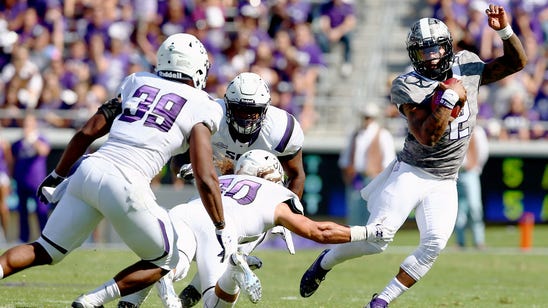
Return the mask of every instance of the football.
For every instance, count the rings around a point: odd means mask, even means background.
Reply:
[[[442,96],[444,92],[441,88],[437,88],[434,92],[434,93],[431,100],[431,106],[432,110],[435,110],[439,104]],[[457,118],[460,113],[462,107],[462,103],[458,102],[453,109],[451,113],[451,117],[454,119]],[[455,83],[459,80],[455,78],[450,78],[442,82],[445,84],[450,85]]]

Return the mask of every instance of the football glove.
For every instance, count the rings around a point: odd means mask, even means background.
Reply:
[[[284,240],[287,249],[290,254],[293,255],[295,254],[295,250],[292,237],[291,231],[282,226],[276,226],[272,228],[268,231],[268,232],[273,235],[279,235]]]
[[[42,189],[42,193],[45,198],[49,204],[55,205],[58,203],[65,192],[67,188],[69,180],[68,181],[68,178],[62,182],[54,188],[52,187],[44,186]]]
[[[45,178],[39,186],[36,193],[37,196],[42,203],[46,204],[48,203],[48,199],[47,198],[44,194],[42,188],[45,187],[50,187],[54,188],[58,185],[65,180],[65,177],[59,176],[54,170]]]
[[[232,253],[236,252],[237,248],[237,244],[236,237],[228,230],[225,228],[223,229],[215,229],[216,237],[222,249],[220,253],[217,256],[221,258],[221,262],[224,262]]]

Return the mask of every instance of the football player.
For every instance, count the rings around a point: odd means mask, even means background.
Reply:
[[[213,163],[210,137],[217,131],[222,114],[221,108],[203,91],[210,66],[206,50],[198,38],[188,34],[175,34],[168,37],[158,49],[156,73],[140,72],[127,76],[120,87],[118,97],[103,105],[72,138],[55,169],[41,184],[37,193],[43,199],[42,188],[48,186],[54,187],[60,183],[75,163],[95,140],[109,133],[108,138],[97,151],[85,157],[71,176],[66,189],[37,241],[12,247],[0,256],[0,278],[4,278],[30,267],[58,262],[84,242],[102,219],[107,218],[127,245],[142,259],[120,272],[97,290],[79,297],[72,303],[72,307],[98,307],[121,296],[129,294],[155,283],[178,264],[177,239],[167,211],[157,204],[149,182],[174,154],[190,149],[199,191],[210,220],[208,224],[213,225],[220,244],[222,257],[228,257],[236,248],[224,228],[225,224],[218,179]]]
[[[287,177],[286,186],[300,198],[303,194],[305,175],[302,158],[302,150],[304,138],[303,130],[294,116],[281,109],[270,105],[271,99],[269,88],[263,79],[257,74],[248,72],[238,74],[229,84],[223,100],[217,100],[223,109],[224,118],[221,122],[219,129],[212,137],[212,145],[215,158],[227,158],[235,162],[242,154],[249,150],[256,149],[266,150],[276,155],[281,162]],[[191,307],[200,300],[199,283],[198,276],[180,293],[187,306]],[[188,170],[188,165],[184,166],[185,157],[180,155],[171,160],[171,168],[173,172],[178,172],[183,164],[183,172],[179,172],[181,177],[189,179],[189,173],[185,173],[184,168]],[[274,231],[279,233],[290,241],[291,234],[282,228]],[[253,247],[251,243],[249,250]]]
[[[232,161],[226,160],[233,171],[228,175],[219,176],[227,226],[241,244],[264,240],[268,230],[276,226],[283,226],[301,236],[323,244],[333,244],[354,241],[378,241],[383,239],[377,236],[391,236],[389,230],[382,230],[373,225],[365,226],[343,226],[330,221],[316,222],[303,215],[303,207],[297,195],[283,186],[284,172],[278,159],[272,153],[262,150],[250,150],[242,155],[234,168]],[[173,288],[173,282],[185,277],[192,260],[196,261],[205,307],[232,307],[235,303],[241,288],[253,303],[259,302],[261,295],[261,286],[259,280],[246,263],[241,251],[233,255],[228,261],[222,262],[216,255],[213,226],[206,223],[208,216],[198,197],[188,203],[176,206],[170,210],[170,216],[179,238],[178,247],[181,257],[176,269],[156,284],[165,307],[182,307]],[[122,298],[118,306],[126,308],[139,307],[149,290],[143,290],[129,296]],[[230,169],[223,166],[223,170]]]
[[[457,214],[457,200],[456,177],[463,160],[476,119],[478,109],[477,98],[479,86],[497,81],[522,69],[527,61],[524,49],[517,35],[513,33],[506,11],[502,6],[490,4],[486,12],[489,26],[500,35],[505,53],[487,64],[475,54],[466,50],[453,54],[451,33],[442,21],[432,18],[423,18],[412,25],[406,41],[407,50],[415,71],[398,76],[392,83],[391,98],[407,121],[409,131],[402,150],[395,161],[362,190],[362,197],[368,201],[368,208],[371,214],[368,224],[381,224],[388,229],[399,229],[414,209],[420,236],[418,248],[401,263],[397,274],[378,295],[374,295],[367,307],[387,307],[389,303],[401,295],[427,274],[452,234]],[[324,250],[302,276],[300,287],[300,295],[307,298],[315,292],[330,270],[336,265],[347,260],[384,251],[389,242],[362,242],[339,245],[330,250]],[[431,104],[431,96],[439,86],[444,92],[438,104]],[[451,117],[451,112],[458,104],[461,110],[455,119]],[[451,77],[459,81],[449,84],[442,83]]]

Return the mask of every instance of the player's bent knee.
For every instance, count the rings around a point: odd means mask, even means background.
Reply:
[[[35,246],[35,253],[38,260],[44,260],[43,264],[48,264],[53,265],[60,262],[69,252],[61,247],[51,244],[47,241],[41,237],[32,244]]]

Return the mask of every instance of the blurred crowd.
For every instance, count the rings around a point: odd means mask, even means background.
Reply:
[[[202,41],[208,50],[212,64],[206,90],[214,96],[223,97],[227,82],[240,72],[251,71],[259,74],[271,85],[273,104],[299,117],[304,129],[312,127],[317,116],[314,106],[317,82],[321,71],[327,68],[323,55],[329,52],[332,45],[340,41],[345,45],[343,74],[350,74],[350,40],[348,34],[355,25],[353,1],[343,0],[280,0],[276,1],[208,0],[28,0],[24,1],[4,0],[0,6],[0,104],[1,124],[5,127],[21,126],[22,112],[30,110],[38,111],[48,126],[63,128],[80,126],[82,121],[103,102],[113,96],[123,78],[134,71],[154,71],[157,48],[164,38],[176,32],[192,33]]]
[[[488,61],[502,54],[502,42],[496,33],[489,28],[485,14],[485,10],[489,3],[499,4],[506,8],[513,18],[512,23],[512,28],[522,41],[525,47],[529,61],[525,69],[502,80],[490,86],[482,86],[478,100],[479,106],[478,122],[485,128],[490,139],[509,140],[531,140],[548,139],[548,73],[547,69],[548,53],[548,1],[544,0],[427,0],[432,8],[433,16],[444,21],[449,27],[454,39],[455,51],[466,49],[477,53],[484,61]]]
[[[153,71],[156,64],[156,52],[162,41],[171,34],[183,32],[196,35],[207,48],[212,66],[209,72],[206,91],[215,97],[222,98],[228,82],[241,72],[249,71],[257,73],[270,85],[273,104],[297,116],[304,130],[312,128],[318,117],[314,104],[320,72],[327,69],[325,57],[334,45],[341,43],[343,47],[340,75],[345,78],[352,72],[350,34],[356,24],[353,0],[285,0],[271,1],[249,0],[5,0],[0,3],[0,127],[19,127],[26,132],[30,117],[36,130],[12,144],[0,133],[5,155],[0,158],[0,181],[1,186],[0,195],[0,220],[3,228],[0,233],[0,243],[7,232],[7,208],[10,186],[9,178],[16,172],[22,176],[22,180],[10,183],[13,191],[17,190],[17,208],[21,219],[19,237],[24,242],[29,240],[27,200],[31,209],[34,205],[39,214],[44,205],[38,200],[31,200],[37,187],[36,183],[26,184],[24,175],[37,179],[45,178],[45,174],[18,170],[14,167],[18,162],[31,167],[30,160],[36,161],[44,171],[50,146],[41,129],[46,128],[79,128],[102,103],[115,96],[121,82],[129,74],[140,71]]]

